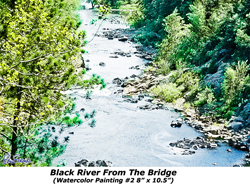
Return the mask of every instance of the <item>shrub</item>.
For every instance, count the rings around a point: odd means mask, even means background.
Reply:
[[[228,112],[224,115],[224,119],[225,117],[228,121],[235,113],[235,112],[231,110],[227,111]]]
[[[170,84],[159,85],[151,90],[154,96],[164,100],[167,102],[171,102],[181,97],[182,93],[181,92],[181,88],[177,88],[176,84],[172,83],[168,83]]]
[[[213,91],[209,88],[206,87],[205,90],[201,91],[203,92],[198,93],[198,95],[196,96],[198,100],[197,99],[194,103],[196,104],[194,105],[201,106],[208,103],[209,104],[211,104],[214,100],[215,102],[215,99]]]
[[[168,75],[171,70],[170,68],[171,64],[167,61],[162,59],[158,61],[156,61],[157,66],[159,66],[159,69],[158,67],[156,72],[159,74]]]
[[[183,93],[187,92],[185,95],[185,99],[192,100],[196,95],[199,90],[199,82],[200,80],[197,74],[193,72],[190,71],[186,72],[183,73],[183,69],[180,69],[180,70],[173,72],[171,76],[171,82],[176,83],[177,87],[179,87],[179,90],[183,91],[181,92]]]
[[[190,108],[191,106],[191,104],[187,102],[183,104],[183,108],[186,110]]]
[[[244,85],[246,85],[249,80],[249,75],[247,75],[248,70],[249,66],[245,61],[241,62],[238,62],[238,63],[235,68],[231,67],[228,68],[225,73],[225,78],[222,85],[223,89],[223,94],[225,103],[232,106],[237,105],[241,102],[241,96],[240,96],[243,89]]]
[[[143,12],[142,11],[140,7],[139,8],[134,11],[133,11],[128,15],[127,20],[131,23],[133,24],[131,25],[135,27],[142,26],[141,23],[144,18]]]
[[[197,91],[198,87],[199,79],[197,75],[195,73],[191,72],[186,72],[182,74],[176,81],[177,86],[183,85],[182,86],[184,87],[184,91],[190,91],[194,92]]]
[[[144,30],[139,32],[135,35],[134,34],[133,39],[136,43],[137,42],[144,44],[145,46],[152,45],[154,46],[155,42],[159,41],[160,37],[159,35],[154,32],[151,31],[147,29]]]

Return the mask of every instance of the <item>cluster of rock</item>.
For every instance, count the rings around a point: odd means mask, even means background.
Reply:
[[[126,29],[119,28],[117,29],[103,28],[102,32],[101,33],[97,33],[96,36],[100,37],[104,37],[109,39],[112,40],[115,38],[119,39],[117,40],[123,42],[129,41],[128,42],[134,41],[133,39],[134,35],[138,32],[137,30],[128,28]],[[137,50],[134,53],[136,56],[147,60],[151,60],[155,57],[156,53],[156,50],[151,47],[139,46],[135,46],[133,47]],[[121,51],[117,51],[117,54],[120,55],[124,56],[131,57],[131,54],[129,53],[125,53]]]
[[[183,140],[179,140],[176,142],[175,142],[168,144],[172,147],[176,147],[179,148],[184,149],[186,150],[183,155],[192,154],[196,153],[194,152],[196,151],[186,151],[190,149],[197,150],[200,148],[206,148],[213,149],[217,147],[217,145],[216,143],[212,143],[208,141],[204,138],[200,136],[199,135],[196,139],[192,139],[194,140],[184,138]]]
[[[125,52],[120,49],[118,49],[118,50],[114,52],[114,54],[126,57],[131,57],[131,52]]]
[[[180,118],[179,117],[176,121],[172,121],[170,126],[174,128],[177,127],[181,127],[183,123],[183,120]]]
[[[169,109],[161,104],[145,104],[147,105],[139,106],[138,107],[139,109],[146,110],[150,110],[148,111],[153,110],[157,110],[162,109],[167,110]]]
[[[245,158],[244,161],[248,164],[250,164],[250,153],[246,153],[248,154],[245,154]]]
[[[189,150],[185,150],[181,152],[181,155],[190,155],[195,154],[195,151]]]
[[[248,146],[250,146],[245,144],[249,143],[250,133],[249,126],[240,129],[240,127],[234,125],[236,122],[236,124],[240,123],[240,125],[244,125],[239,120],[235,119],[231,121],[230,121],[228,125],[225,125],[225,120],[221,119],[217,120],[218,121],[212,119],[208,116],[199,116],[194,110],[191,114],[191,112],[187,112],[182,115],[186,117],[187,122],[186,123],[190,126],[194,128],[205,135],[207,138],[220,140],[223,142],[229,143],[232,146],[238,149],[245,150],[243,149],[248,150]],[[215,122],[218,124],[214,125],[214,123]]]
[[[122,87],[126,86],[124,84],[126,79],[127,81],[128,77],[127,77],[123,79],[124,78],[117,78],[119,77],[115,78],[112,80],[113,85],[114,84],[116,84],[117,87]]]
[[[139,109],[143,110],[147,110],[151,111],[152,110],[159,110],[161,109],[168,110],[168,108],[162,104],[156,104],[152,103],[153,99],[147,94],[145,93],[141,93],[143,94],[135,95],[132,97],[128,97],[125,95],[121,96],[124,98],[124,101],[132,103],[138,103],[140,101],[145,100],[143,101],[148,102],[147,104],[138,106]]]
[[[130,40],[127,36],[126,38],[124,34],[124,29],[119,28],[117,29],[103,28],[103,29],[102,33],[98,33],[97,36],[100,37],[104,37],[110,39],[118,38],[121,40],[119,41],[124,41],[131,40],[131,37]],[[125,39],[122,39],[123,38]]]
[[[113,79],[112,82],[114,85],[115,83],[117,87],[125,87],[125,84],[128,82],[129,78],[134,78],[139,77],[137,75],[133,74],[129,77],[121,78],[118,77]]]
[[[140,58],[142,58],[150,61],[154,59],[153,58],[155,57],[155,51],[153,50],[146,49],[145,47],[141,46],[134,46],[136,50],[134,53],[135,55],[136,56]]]
[[[140,65],[135,65],[137,66],[133,66],[129,67],[129,69],[133,69],[140,70]]]
[[[100,31],[97,36],[102,37],[109,38],[109,39],[113,38],[111,39],[116,38],[121,38],[125,37],[125,29],[120,28],[116,29],[104,28],[103,29],[100,34]],[[132,39],[132,35],[127,39],[131,39],[130,40]]]
[[[119,18],[117,17],[111,17],[109,20],[111,24],[120,24],[121,22]]]
[[[165,76],[161,76],[161,75],[157,77],[153,74],[155,73],[144,73],[144,74],[140,76],[141,77],[136,79],[125,83],[124,93],[127,94],[137,94],[145,92],[149,91],[147,90],[149,89],[155,85],[158,85],[162,80],[166,78]]]
[[[142,93],[135,95],[132,96],[132,97],[125,94],[122,93],[124,93],[124,89],[119,89],[115,91],[114,94],[122,94],[122,99],[123,97],[125,102],[134,103],[138,103],[140,101],[145,100],[143,101],[148,102],[147,104],[138,106],[139,109],[146,110],[150,110],[148,111],[162,109],[168,110],[168,108],[162,104],[160,103],[154,104],[153,102],[153,98],[152,98],[146,93]],[[119,87],[123,87],[125,86],[124,84],[125,80],[124,79],[116,78],[111,81]],[[127,77],[126,79],[128,79]]]
[[[75,162],[75,167],[110,167],[112,166],[112,162],[103,160],[91,161],[90,161],[86,159],[83,159],[81,160],[76,163]]]

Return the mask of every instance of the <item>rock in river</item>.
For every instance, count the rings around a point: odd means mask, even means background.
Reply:
[[[118,85],[116,86],[120,86],[124,84],[124,80],[117,77],[118,78],[114,78],[112,82],[112,83]]]
[[[112,56],[109,56],[109,58],[118,58],[118,56],[116,55]]]
[[[96,162],[94,161],[90,161],[86,159],[83,159],[81,160],[76,163],[75,162],[75,167],[110,167],[112,166],[112,162],[103,160],[97,160]]]
[[[100,66],[104,66],[107,65],[103,62],[100,62],[99,65]]]
[[[126,37],[121,37],[123,38],[118,38],[118,41],[120,41],[124,42],[128,40],[128,38]]]
[[[123,94],[128,94],[137,92],[138,91],[137,88],[133,87],[135,86],[131,86],[129,87],[125,87],[123,92],[125,93]]]
[[[182,125],[182,123],[178,122],[172,121],[170,126],[173,127],[181,127]]]

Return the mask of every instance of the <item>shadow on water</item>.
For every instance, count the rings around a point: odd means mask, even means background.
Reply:
[[[86,91],[77,89],[65,92],[75,98],[76,107],[75,111],[79,111],[80,117],[84,122],[82,125],[64,130],[65,135],[74,132],[70,137],[65,153],[54,160],[53,165],[57,165],[62,159],[66,160],[67,166],[74,166],[74,163],[82,159],[88,159],[92,161],[101,160],[107,160],[112,161],[113,166],[119,167],[124,166],[155,167],[172,166],[212,166],[216,162],[218,166],[231,166],[235,164],[241,164],[244,157],[244,152],[233,149],[231,153],[227,152],[228,146],[225,144],[220,144],[221,146],[214,149],[198,149],[194,155],[180,155],[178,148],[173,148],[169,146],[169,142],[175,142],[184,138],[192,139],[202,135],[189,126],[183,124],[181,128],[170,128],[171,121],[179,117],[178,113],[168,110],[163,109],[150,111],[146,110],[141,110],[137,107],[146,103],[145,99],[137,103],[125,102],[120,94],[113,94],[118,88],[111,82],[115,77],[123,78],[133,74],[138,75],[142,73],[142,70],[129,69],[129,67],[137,65],[143,65],[146,61],[137,57],[132,52],[135,51],[134,44],[126,42],[121,42],[116,39],[110,40],[100,37],[95,37],[93,41],[86,45],[85,50],[89,52],[84,54],[84,58],[89,60],[88,65],[92,70],[88,71],[86,75],[96,74],[100,75],[107,82],[107,87],[101,90],[94,90],[91,95],[91,99],[85,99]],[[94,24],[90,24],[90,21],[97,18],[97,13],[91,10],[83,10],[79,12],[83,22],[80,28],[86,31],[87,35],[87,41],[91,39],[102,21],[98,20]],[[101,24],[100,31],[104,28],[127,28],[127,25],[121,22],[120,24],[112,24],[107,20]],[[110,58],[111,53],[118,49],[131,53],[131,57],[126,57]],[[95,109],[95,114],[93,118],[85,118],[86,113],[90,113]],[[104,62],[106,66],[100,66],[99,62]]]

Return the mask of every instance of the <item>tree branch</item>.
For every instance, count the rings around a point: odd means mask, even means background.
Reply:
[[[8,152],[2,148],[0,146],[0,150],[6,153],[10,153]]]
[[[34,61],[38,59],[44,59],[45,58],[53,55],[53,53],[49,53],[51,54],[46,54],[32,59],[23,61],[18,61],[20,62],[15,65],[10,68],[12,69],[22,63],[25,63]],[[71,51],[72,50],[67,50],[69,51],[59,52],[57,56],[58,57],[60,55]]]
[[[11,139],[9,137],[2,133],[0,133],[0,135],[4,136],[7,140],[11,141]]]
[[[0,83],[2,86],[0,93],[1,94],[4,88],[4,84],[0,81]]]

